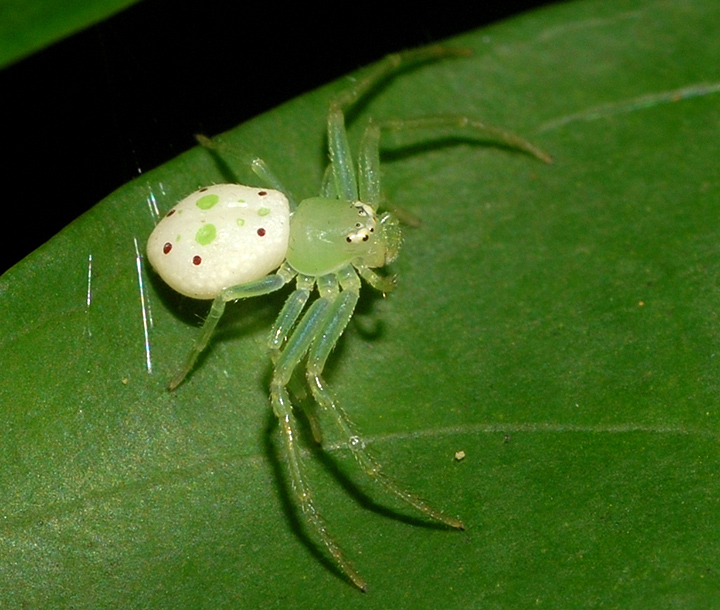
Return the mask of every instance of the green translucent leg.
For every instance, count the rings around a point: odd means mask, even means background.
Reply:
[[[380,129],[390,131],[412,131],[426,129],[443,130],[445,134],[449,130],[473,133],[484,138],[501,143],[510,148],[525,152],[546,163],[552,163],[552,157],[543,150],[515,133],[485,123],[464,115],[438,115],[408,119],[384,120],[378,123]]]
[[[286,387],[292,378],[293,373],[310,347],[325,327],[334,301],[339,293],[337,283],[333,277],[318,278],[318,287],[322,297],[311,304],[275,358],[275,367],[270,389],[270,397],[273,410],[279,420],[286,448],[292,492],[305,518],[341,569],[356,586],[364,591],[367,584],[343,553],[328,531],[325,521],[318,512],[304,474],[297,440],[297,434],[292,406]],[[288,308],[288,320],[294,316],[295,303]],[[299,296],[294,302],[299,302],[303,297]]]
[[[406,119],[383,120],[379,122],[369,121],[361,139],[358,160],[359,174],[358,172],[360,200],[377,208],[380,201],[380,167],[379,144],[382,130],[392,132],[426,130],[439,130],[446,136],[448,131],[468,133],[495,141],[517,150],[523,151],[547,163],[551,163],[552,159],[549,154],[515,133],[475,120],[463,115],[439,115],[435,116]]]
[[[325,521],[318,512],[304,474],[297,442],[297,431],[290,401],[285,388],[279,387],[271,394],[272,406],[279,420],[285,445],[290,476],[292,492],[305,518],[317,534],[322,542],[341,569],[360,590],[365,591],[366,583],[352,564],[344,555],[342,551],[328,531]]]
[[[381,174],[379,148],[381,132],[378,124],[370,118],[360,141],[358,160],[358,189],[361,201],[370,205],[377,211],[381,203],[381,195],[380,178]],[[385,201],[383,207],[389,211],[404,224],[410,226],[420,226],[421,222],[417,216],[405,209]]]
[[[285,186],[274,173],[263,159],[238,149],[235,147],[200,134],[194,136],[200,145],[223,158],[227,158],[234,159],[236,163],[249,166],[252,170],[261,180],[264,186],[280,191],[288,197],[291,212],[295,210],[297,203]]]
[[[337,106],[342,112],[346,112],[356,103],[383,81],[393,76],[400,71],[408,67],[445,58],[464,57],[471,55],[470,49],[452,48],[436,44],[389,55],[369,68],[365,72],[354,84],[343,91],[332,100],[332,104]]]
[[[323,276],[316,279],[321,297],[312,303],[300,320],[285,344],[275,359],[274,373],[271,386],[286,386],[291,378],[294,371],[324,326],[324,322],[327,316],[327,311],[339,292],[337,282],[333,276]]]
[[[276,321],[270,334],[269,343],[273,365],[277,364],[282,348],[306,304],[311,291],[315,284],[315,278],[309,276],[299,275],[297,279],[297,288],[287,299]],[[308,408],[304,410],[310,424],[314,439],[318,444],[322,444],[322,432],[320,424],[314,411]],[[294,396],[302,398],[306,396],[305,387],[296,376],[291,376],[287,385]]]
[[[350,201],[358,201],[358,189],[352,156],[347,137],[343,113],[340,108],[331,104],[328,116],[328,146],[335,188],[338,198]]]
[[[335,188],[333,165],[329,164],[326,168],[324,173],[319,191],[319,196],[322,197],[332,199],[338,198],[337,192]]]
[[[449,57],[468,56],[470,52],[464,49],[456,49],[435,45],[389,55],[366,71],[364,75],[351,86],[332,99],[328,115],[328,145],[336,196],[341,199],[352,201],[360,200],[376,208],[379,201],[379,173],[372,183],[377,185],[376,193],[369,194],[367,200],[362,192],[358,193],[358,184],[345,128],[344,113],[367,94],[381,82],[397,73],[402,69],[417,64]]]
[[[371,205],[376,211],[380,204],[381,193],[380,182],[380,159],[379,148],[382,129],[389,132],[428,130],[440,131],[442,135],[456,132],[467,133],[501,143],[510,148],[526,152],[547,163],[553,162],[551,156],[538,147],[518,135],[503,129],[460,115],[440,115],[436,116],[407,119],[384,120],[379,122],[369,120],[361,139],[358,157],[358,191],[361,202]],[[406,224],[416,226],[420,224],[419,218],[406,210],[390,205],[386,202],[384,207],[388,209]]]
[[[186,377],[193,367],[198,357],[207,345],[224,311],[226,302],[263,295],[281,289],[295,274],[289,267],[283,266],[275,274],[269,275],[257,281],[228,288],[224,290],[213,300],[210,311],[192,348],[183,366],[173,378],[169,385],[169,390],[174,390]]]
[[[358,158],[358,188],[361,201],[373,207],[377,211],[381,199],[380,178],[380,165],[379,144],[381,132],[379,126],[370,119],[363,133],[360,143]]]
[[[360,263],[356,263],[355,266],[361,277],[371,286],[384,294],[393,290],[397,284],[397,279],[396,275],[386,276],[382,276],[366,266]]]
[[[382,130],[391,131],[442,130],[445,134],[449,131],[469,132],[483,138],[499,142],[511,148],[526,152],[547,163],[553,162],[551,156],[535,145],[514,133],[462,115],[444,115],[409,119],[387,120],[376,123],[370,121],[363,134],[358,159],[358,174],[356,175],[346,131],[344,113],[380,83],[406,67],[443,58],[469,55],[466,50],[433,45],[428,47],[390,55],[372,67],[353,85],[331,100],[328,116],[328,144],[335,197],[352,201],[359,200],[378,210],[381,195],[380,184],[379,141]],[[398,210],[399,215],[406,218],[408,224],[416,225],[420,222],[414,215]],[[330,192],[327,174],[322,191]]]
[[[286,301],[276,321],[270,334],[269,346],[271,350],[276,351],[282,347],[290,332],[295,324],[309,297],[311,291],[315,284],[315,278],[303,275],[298,275],[296,289]]]
[[[347,441],[350,450],[367,475],[382,485],[385,489],[430,518],[454,528],[464,529],[463,523],[458,519],[447,515],[433,507],[413,493],[403,488],[382,472],[381,466],[366,450],[365,442],[354,432],[352,424],[342,409],[336,402],[321,376],[328,356],[342,334],[352,315],[359,294],[360,280],[350,268],[341,272],[340,282],[344,290],[330,307],[329,313],[316,342],[312,346],[308,355],[307,372],[307,379],[314,396],[318,403],[333,419],[340,432]]]

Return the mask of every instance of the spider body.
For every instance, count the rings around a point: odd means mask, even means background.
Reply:
[[[148,240],[147,250],[149,261],[167,284],[181,294],[198,299],[214,299],[224,288],[257,280],[278,268],[287,255],[290,221],[289,203],[284,194],[276,190],[257,188],[234,184],[220,184],[199,189],[175,205],[158,224]]]
[[[396,252],[393,243],[393,230],[399,230],[397,223],[389,213],[378,218],[373,207],[362,203],[318,197],[302,201],[292,218],[287,262],[296,271],[305,275],[317,277],[338,272],[343,267],[355,261],[370,268],[381,267],[395,259]]]
[[[405,66],[467,53],[435,45],[387,57],[331,102],[327,122],[330,163],[317,196],[294,203],[279,180],[259,158],[252,159],[251,167],[269,189],[219,184],[199,191],[179,203],[158,225],[148,241],[148,256],[155,269],[170,286],[189,297],[213,299],[210,312],[183,367],[169,384],[172,391],[184,380],[210,339],[227,302],[274,292],[294,280],[295,288],[288,297],[271,332],[268,344],[273,364],[269,400],[281,428],[292,492],[304,518],[347,577],[363,591],[366,583],[333,539],[316,507],[304,472],[298,443],[296,418],[288,387],[295,371],[305,361],[305,377],[313,399],[336,429],[365,473],[394,495],[434,521],[462,530],[463,522],[435,508],[387,476],[378,461],[367,452],[365,444],[321,377],[326,361],[354,313],[362,280],[385,294],[395,287],[395,278],[374,271],[396,259],[400,244],[400,224],[391,212],[380,213],[380,174],[379,143],[381,130],[454,129],[471,130],[549,162],[547,154],[516,135],[461,116],[444,116],[368,123],[359,146],[356,170],[346,135],[343,113],[382,81]],[[322,443],[322,430],[314,412],[306,412],[315,440]],[[219,155],[224,150],[213,141],[201,137],[200,141]],[[318,297],[307,305],[314,291]]]

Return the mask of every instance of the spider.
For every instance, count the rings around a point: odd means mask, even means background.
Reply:
[[[268,396],[282,432],[292,492],[304,518],[343,572],[363,592],[367,584],[332,537],[314,502],[311,489],[304,473],[298,443],[298,431],[289,387],[294,373],[304,359],[306,378],[313,399],[336,427],[364,472],[387,490],[430,519],[457,530],[465,529],[462,521],[439,510],[386,475],[322,378],[326,360],[350,321],[359,297],[361,279],[384,294],[394,289],[397,278],[374,271],[395,261],[401,242],[399,221],[393,212],[377,212],[381,202],[379,143],[382,130],[467,129],[549,162],[549,155],[517,135],[462,116],[438,116],[367,123],[359,147],[357,171],[354,166],[345,128],[344,113],[380,83],[407,67],[447,57],[468,55],[466,51],[436,45],[387,56],[330,102],[327,124],[329,162],[318,195],[297,203],[288,198],[288,192],[262,159],[252,158],[251,167],[268,189],[232,184],[218,184],[200,189],[180,202],[160,221],[148,240],[147,250],[150,263],[167,284],[180,293],[196,299],[213,299],[210,311],[183,367],[168,385],[172,391],[186,378],[208,343],[228,302],[275,292],[294,280],[295,284],[272,329],[268,343],[274,367]],[[322,431],[314,413],[306,413],[316,442],[322,443]],[[223,146],[200,136],[200,142],[220,155]],[[314,290],[319,296],[307,306]]]

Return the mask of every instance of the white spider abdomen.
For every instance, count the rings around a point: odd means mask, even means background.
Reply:
[[[287,256],[290,218],[288,200],[280,191],[233,184],[219,184],[200,189],[179,202],[158,224],[150,236],[147,245],[148,258],[152,266],[167,284],[181,294],[198,299],[211,299],[218,295],[224,288],[257,280],[278,268]]]

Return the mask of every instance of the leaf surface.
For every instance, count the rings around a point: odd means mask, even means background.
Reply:
[[[135,0],[3,0],[0,3],[0,67],[8,65],[63,38],[104,19],[133,4]]]
[[[370,584],[363,596],[343,580],[297,523],[265,390],[271,372],[264,340],[286,294],[235,304],[190,379],[171,395],[164,388],[184,356],[208,307],[173,294],[143,264],[143,244],[160,214],[198,186],[229,179],[204,150],[193,149],[115,192],[0,279],[2,359],[0,370],[1,476],[0,601],[1,607],[159,607],[214,608],[331,607],[339,608],[712,607],[718,604],[719,509],[718,306],[718,84],[720,8],[714,1],[624,1],[563,3],[453,40],[474,50],[474,56],[423,66],[389,82],[355,119],[352,139],[365,116],[399,117],[448,112],[469,114],[526,135],[556,157],[552,167],[520,154],[465,139],[386,151],[383,192],[422,218],[422,227],[406,229],[402,255],[394,265],[400,287],[385,299],[366,290],[353,323],[330,361],[327,379],[389,473],[468,524],[465,534],[429,527],[362,477],[340,440],[329,437],[327,458],[307,443],[307,465],[318,503],[332,531]],[[325,162],[324,123],[328,98],[347,84],[343,79],[236,128],[222,137],[262,156],[300,198],[316,194]],[[237,180],[257,184],[246,167],[232,166]]]

